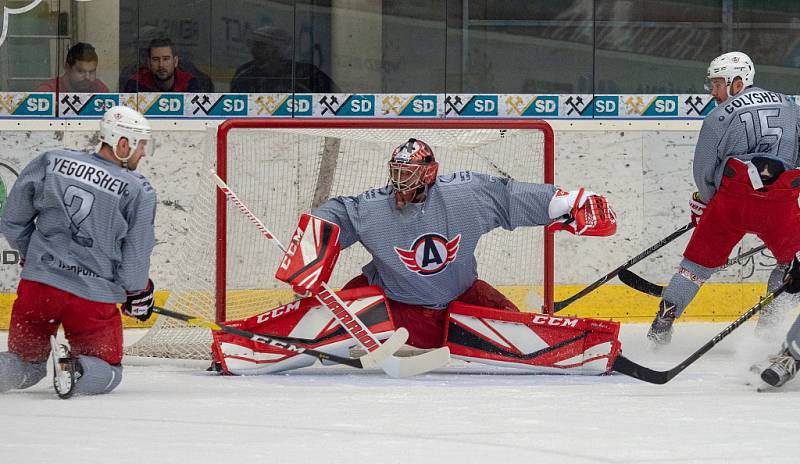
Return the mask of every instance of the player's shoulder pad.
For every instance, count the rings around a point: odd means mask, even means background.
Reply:
[[[438,176],[436,180],[436,184],[441,187],[445,187],[457,185],[472,183],[475,177],[475,173],[468,171],[459,171],[454,173]]]
[[[389,186],[385,186],[380,188],[373,188],[364,192],[359,195],[358,199],[361,201],[375,201],[382,200],[391,195],[392,190]]]

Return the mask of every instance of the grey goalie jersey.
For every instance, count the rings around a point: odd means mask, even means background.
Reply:
[[[396,208],[392,188],[373,189],[354,197],[338,197],[330,200],[311,214],[340,225],[340,241],[343,249],[359,241],[374,258],[362,269],[370,284],[382,287],[389,298],[404,303],[443,308],[469,288],[479,274],[474,253],[480,237],[498,227],[508,230],[521,226],[540,226],[549,224],[548,205],[555,192],[555,186],[526,183],[467,171],[441,176],[429,189],[427,200],[421,203],[412,203],[401,209]]]
[[[798,164],[798,130],[800,107],[788,99],[785,95],[755,87],[750,87],[720,104],[704,119],[695,152],[693,169],[695,181],[699,192],[704,201],[709,202],[719,187],[722,178],[724,165],[730,156],[747,162],[755,157],[764,157],[780,160],[787,170],[796,168]]]
[[[156,206],[156,192],[144,176],[127,170],[95,154],[66,150],[53,150],[42,154],[25,167],[10,192],[0,224],[0,231],[25,260],[21,278],[46,284],[93,301],[113,303],[126,301],[126,291],[139,291],[147,286],[151,252],[154,245],[154,218]]]

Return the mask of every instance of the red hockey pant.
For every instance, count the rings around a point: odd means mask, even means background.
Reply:
[[[50,336],[56,334],[59,324],[62,324],[73,355],[85,355],[97,357],[113,365],[121,364],[123,345],[121,317],[116,304],[91,301],[42,283],[22,279],[17,290],[17,298],[13,305],[9,330],[8,346],[10,351],[16,354],[24,361],[37,363],[46,361],[50,353]]]
[[[409,332],[408,344],[418,348],[437,348],[445,345],[445,332],[448,311],[444,309],[431,309],[418,305],[406,304],[387,298],[391,317],[396,327],[405,327]],[[500,292],[485,281],[477,279],[473,282],[472,286],[455,300],[473,305],[518,312],[518,308]],[[346,284],[342,289],[348,289],[369,286],[367,279],[363,274],[356,277]]]
[[[746,233],[752,233],[758,236],[771,251],[780,264],[789,263],[800,249],[800,205],[797,198],[800,193],[800,168],[784,172],[774,183],[759,190],[754,190],[748,177],[746,164],[732,158],[727,162],[725,175],[718,191],[709,203],[684,252],[685,258],[704,267],[715,268],[724,264],[733,249]]]

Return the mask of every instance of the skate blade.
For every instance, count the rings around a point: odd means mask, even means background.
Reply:
[[[54,370],[53,377],[53,383],[54,389],[59,398],[64,399],[68,399],[73,395],[75,383],[74,372],[63,370],[59,361],[68,353],[66,346],[58,344],[54,336],[50,337],[52,365]]]

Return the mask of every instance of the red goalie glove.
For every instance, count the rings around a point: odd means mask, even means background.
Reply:
[[[294,234],[275,277],[279,280],[289,283],[295,292],[301,295],[311,292],[317,292],[329,279],[338,257],[340,250],[338,225],[308,214],[302,214]]]
[[[558,220],[547,227],[552,231],[564,230],[576,235],[593,236],[610,236],[616,232],[616,215],[609,205],[605,197],[581,188],[577,191],[563,191],[558,188],[549,206],[549,213],[550,217]]]

